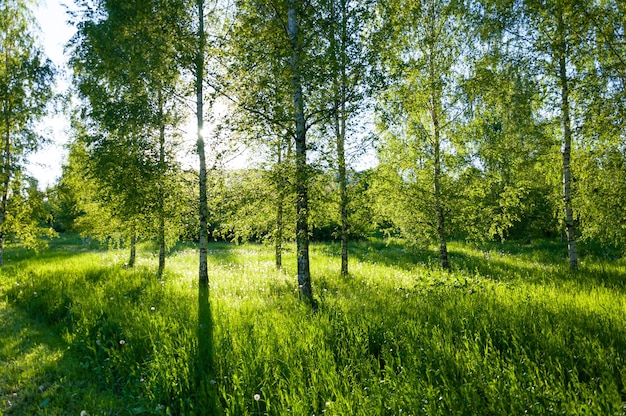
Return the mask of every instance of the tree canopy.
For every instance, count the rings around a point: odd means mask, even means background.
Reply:
[[[36,235],[43,231],[49,234],[49,227],[44,229],[24,215],[24,199],[30,200],[27,189],[23,188],[22,169],[26,156],[38,148],[43,140],[34,123],[45,115],[53,95],[52,87],[54,72],[51,62],[46,58],[36,41],[35,23],[30,8],[31,2],[24,0],[9,0],[0,5],[0,135],[1,139],[0,198],[0,266],[3,262],[2,247],[5,235],[16,235],[27,243],[33,244]]]
[[[75,116],[75,144],[86,157],[70,156],[57,192],[57,216],[74,217],[77,231],[90,213],[105,209],[116,221],[104,221],[110,235],[159,240],[159,254],[164,260],[165,242],[187,237],[269,241],[276,247],[276,265],[280,269],[284,242],[297,241],[299,287],[306,298],[312,298],[311,272],[307,246],[311,238],[339,239],[342,243],[342,275],[347,276],[347,240],[376,234],[402,238],[422,246],[437,243],[441,267],[450,267],[446,244],[453,239],[480,240],[561,236],[568,241],[570,267],[577,268],[577,242],[609,248],[620,247],[625,239],[622,210],[624,159],[624,87],[625,77],[623,8],[619,2],[453,1],[383,2],[359,0],[196,2],[90,0],[78,2],[77,33],[70,45],[74,84],[81,101]],[[222,160],[225,137],[254,158],[231,171],[221,163],[208,167],[206,160]],[[40,76],[37,103],[46,102],[45,80],[51,77],[40,55],[34,54],[32,76]],[[28,150],[34,142],[26,129],[14,127],[12,145]],[[70,195],[71,172],[89,172],[90,186],[76,186]],[[200,168],[185,166],[184,145],[203,157]],[[12,124],[26,127],[25,111],[19,111]],[[207,235],[188,226],[200,220]],[[27,10],[27,2],[16,2],[14,10]],[[189,128],[194,112],[197,127]],[[44,104],[31,115],[43,114]],[[215,135],[205,143],[209,130]]]

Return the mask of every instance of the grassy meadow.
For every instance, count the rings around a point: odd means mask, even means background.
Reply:
[[[351,245],[351,277],[339,279],[339,245],[313,244],[311,256],[314,295],[320,304],[316,313],[297,297],[294,247],[284,255],[285,271],[275,272],[272,247],[215,243],[210,246],[209,262],[214,328],[216,377],[210,383],[217,391],[221,413],[227,415],[626,415],[626,261],[584,256],[578,273],[567,270],[566,251],[558,242],[538,241],[530,245],[514,243],[473,245],[450,243],[452,271],[444,272],[436,264],[436,253],[408,248],[399,243],[369,242]],[[63,236],[37,255],[14,246],[5,252],[6,264],[0,270],[0,415],[123,415],[204,414],[201,393],[193,390],[190,371],[196,347],[197,281],[197,254],[192,246],[179,246],[171,253],[163,279],[156,280],[157,259],[146,244],[134,269],[125,269],[126,251],[83,247],[79,239]]]

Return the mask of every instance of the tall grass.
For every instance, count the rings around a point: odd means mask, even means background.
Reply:
[[[454,270],[446,273],[433,264],[434,253],[413,251],[400,244],[373,242],[352,245],[352,276],[339,279],[340,253],[338,245],[315,245],[312,251],[314,290],[321,308],[314,312],[297,298],[294,251],[286,253],[284,272],[275,272],[271,249],[261,245],[211,245],[210,262],[211,299],[214,319],[216,376],[211,382],[218,392],[221,412],[227,415],[319,415],[626,414],[626,295],[626,265],[623,260],[608,262],[590,258],[582,262],[580,273],[570,274],[560,248],[544,241],[540,246],[450,244]],[[156,280],[156,259],[147,258],[133,270],[124,269],[125,253],[84,251],[66,242],[33,259],[17,254],[0,273],[0,287],[10,306],[27,315],[21,318],[50,329],[57,339],[56,376],[45,391],[27,391],[4,407],[4,413],[95,414],[203,414],[201,393],[193,390],[190,371],[196,347],[197,263],[195,250],[181,247],[172,255],[162,281]]]

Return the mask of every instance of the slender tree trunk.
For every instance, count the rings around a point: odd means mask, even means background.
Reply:
[[[297,14],[298,0],[289,0],[288,21],[288,33],[292,51],[290,62],[292,76],[291,80],[295,115],[296,133],[296,195],[297,199],[296,212],[297,273],[299,289],[302,296],[310,302],[313,302],[313,298],[309,262],[308,207],[308,172],[306,158],[306,132],[302,86],[300,68],[300,44]]]
[[[338,174],[340,197],[341,231],[341,276],[345,277],[349,275],[348,262],[348,229],[349,225],[348,220],[348,204],[347,181],[345,155],[345,134],[346,130],[345,109],[345,101],[342,105],[341,128],[337,140],[338,168]]]
[[[2,195],[0,205],[0,266],[4,264],[3,252],[4,234],[4,225],[6,216],[8,201],[9,187],[11,175],[11,167],[10,165],[11,159],[10,123],[7,116],[6,123],[6,132],[4,140],[3,170]]]
[[[331,38],[332,46],[334,50],[334,59],[338,66],[335,84],[335,106],[336,110],[335,119],[337,162],[340,202],[341,233],[340,237],[341,241],[341,276],[345,277],[349,275],[348,262],[348,232],[349,228],[348,217],[348,203],[347,182],[345,152],[346,128],[346,90],[347,86],[346,65],[346,50],[345,43],[347,35],[346,32],[346,4],[345,0],[341,0],[340,5],[340,17],[337,19],[333,3],[332,10],[332,21],[340,25],[339,40],[337,40],[333,23]]]
[[[165,197],[164,184],[166,172],[165,165],[165,125],[163,109],[163,101],[162,92],[160,89],[158,93],[159,109],[159,170],[161,177],[159,183],[158,207],[159,213],[158,235],[159,255],[159,261],[157,274],[158,278],[162,277],[164,271],[166,258],[165,235]]]
[[[5,116],[4,125],[5,123],[5,132],[2,163],[3,161],[2,172],[3,176],[2,181],[2,195],[0,203],[0,267],[4,264],[3,250],[4,246],[4,226],[6,217],[9,191],[9,186],[11,178],[11,124],[10,115],[13,111],[9,102],[5,102],[3,106]],[[9,48],[5,47],[5,54],[6,68],[9,68]],[[5,81],[5,85],[9,85],[9,76],[7,70]]]
[[[136,231],[135,220],[133,220],[130,239],[130,253],[129,257],[128,266],[129,268],[133,268],[135,266],[136,258],[136,251],[137,233]]]
[[[283,233],[283,215],[284,193],[284,175],[282,163],[282,145],[279,141],[277,157],[278,174],[277,181],[277,194],[276,217],[274,243],[275,241],[275,262],[277,271],[282,269],[282,255]]]
[[[337,104],[340,109],[335,116],[336,143],[337,159],[337,170],[339,186],[340,200],[340,207],[341,231],[340,235],[341,245],[341,276],[345,277],[349,275],[348,264],[348,206],[347,181],[345,155],[345,134],[346,130],[345,113],[345,103]]]
[[[439,88],[439,75],[436,70],[435,55],[440,52],[436,51],[434,44],[436,40],[436,30],[435,26],[436,18],[434,8],[431,12],[431,33],[432,41],[429,60],[430,96],[430,111],[431,121],[433,125],[433,192],[435,208],[436,222],[436,229],[439,246],[439,253],[441,266],[445,269],[449,269],[449,263],[446,238],[445,225],[445,217],[442,200],[441,191],[441,135],[440,120],[441,98]]]
[[[283,192],[279,192],[277,205],[276,220],[275,247],[275,262],[277,271],[282,269],[282,255],[283,233],[283,207],[284,199],[282,193]]]
[[[445,217],[443,209],[440,185],[441,173],[441,164],[439,128],[436,116],[433,120],[435,126],[434,151],[433,187],[434,189],[434,198],[437,223],[437,235],[440,247],[439,249],[440,261],[442,268],[449,269],[449,264],[445,228]]]
[[[558,55],[559,69],[559,79],[561,87],[561,116],[563,140],[562,147],[562,165],[563,187],[564,217],[567,238],[569,259],[569,265],[571,269],[577,270],[578,264],[575,229],[573,214],[571,190],[571,145],[572,137],[570,115],[569,92],[569,82],[567,74],[567,64],[566,60],[567,46],[565,36],[565,26],[563,20],[562,11],[557,15],[560,40]]]
[[[196,386],[199,393],[206,392],[207,405],[209,414],[216,414],[215,392],[209,383],[214,372],[213,365],[213,324],[209,293],[208,264],[208,216],[207,193],[207,175],[205,149],[205,145],[203,133],[203,82],[205,49],[204,14],[204,0],[197,0],[198,22],[198,42],[195,66],[196,83],[197,117],[197,150],[199,157],[199,214],[200,218],[199,243],[199,269],[198,304],[198,366],[196,376]]]

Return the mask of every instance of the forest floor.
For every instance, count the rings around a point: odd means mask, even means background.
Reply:
[[[351,244],[351,275],[343,280],[339,276],[339,247],[335,244],[313,244],[311,254],[313,289],[320,308],[315,312],[297,297],[294,247],[288,247],[282,272],[275,271],[271,246],[212,243],[209,252],[215,371],[207,386],[218,396],[220,415],[389,415],[626,414],[626,260],[595,255],[588,249],[576,274],[568,270],[565,249],[558,241],[539,240],[532,243],[450,243],[451,272],[439,269],[434,251],[416,249],[397,242],[371,241]],[[107,415],[206,414],[202,393],[195,388],[191,375],[196,350],[197,284],[197,254],[192,246],[181,245],[172,249],[163,278],[155,279],[157,259],[150,244],[143,245],[136,268],[125,268],[126,251],[82,246],[79,240],[65,235],[37,254],[12,246],[5,251],[6,264],[0,270],[0,415]]]

